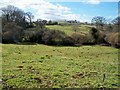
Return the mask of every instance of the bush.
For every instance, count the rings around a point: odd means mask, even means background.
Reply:
[[[73,33],[71,36],[73,40],[74,44],[74,45],[78,46],[82,45],[84,40],[84,36],[82,34],[78,33]]]
[[[88,34],[84,36],[83,45],[94,45],[95,43],[95,39],[89,34]]]
[[[40,29],[39,27],[39,29],[36,33],[36,40],[37,38],[36,42],[39,43],[44,43],[44,42],[43,38],[48,30],[44,28],[45,29]]]
[[[45,32],[43,38],[42,36],[42,40],[45,44],[50,45],[62,45],[63,41],[63,40],[65,37],[66,36],[64,32],[57,30],[49,30]]]
[[[26,42],[40,43],[43,43],[42,38],[44,35],[44,34],[47,30],[44,28],[40,29],[42,28],[30,28],[26,30],[25,29],[23,36],[23,41]]]
[[[58,25],[58,22],[54,21],[50,21],[52,20],[48,21],[47,25]]]
[[[99,32],[100,31],[95,28],[91,28],[91,30],[89,32],[90,35],[94,38],[95,42],[96,45],[98,42]]]
[[[24,31],[23,36],[23,42],[36,42],[36,32],[34,31]]]
[[[2,35],[2,39],[3,43],[19,43],[17,42],[21,41],[22,28],[15,23],[13,22],[9,23],[7,23],[3,28]]]
[[[23,38],[24,42],[28,42],[41,43],[49,45],[62,45],[63,44],[63,40],[66,36],[64,32],[57,30],[49,30],[45,28],[40,29],[42,28],[36,28],[36,30],[25,30],[24,33],[23,37],[25,38]]]
[[[74,41],[72,37],[68,36],[66,36],[63,40],[63,45],[68,46],[73,46],[74,45]]]
[[[99,32],[98,43],[99,44],[107,44],[107,42],[105,40],[106,34],[103,32]]]
[[[105,40],[112,46],[118,48],[120,48],[120,41],[119,36],[120,38],[120,32],[116,32],[118,33],[109,33],[106,38]]]
[[[91,31],[90,29],[89,33],[94,40],[94,43],[97,44],[101,44],[106,43],[105,40],[105,36],[106,36],[104,32],[100,31],[95,28],[91,28]]]

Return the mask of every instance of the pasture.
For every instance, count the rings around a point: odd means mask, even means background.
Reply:
[[[97,46],[99,45],[94,46],[90,46],[70,47],[50,46],[38,44],[32,45],[27,45],[7,44],[2,44],[2,77],[3,75],[2,82],[2,87],[7,88],[98,88],[102,87],[111,88],[118,88],[118,77],[120,76],[118,73],[118,49],[112,47],[102,46]]]
[[[87,34],[89,32],[90,28],[86,26],[82,25],[62,25],[64,26],[58,25],[46,25],[46,29],[47,28],[55,30],[59,30],[64,32],[68,35],[70,35],[75,32],[83,34]]]

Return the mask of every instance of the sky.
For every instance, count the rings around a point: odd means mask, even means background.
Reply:
[[[12,5],[17,7],[25,11],[26,12],[32,12],[35,17],[34,16],[34,20],[40,19],[51,20],[78,20],[82,22],[90,22],[93,17],[96,16],[100,16],[104,17],[108,20],[111,20],[117,17],[118,15],[118,0],[3,0],[5,1],[0,0],[0,8],[4,7],[8,5]]]

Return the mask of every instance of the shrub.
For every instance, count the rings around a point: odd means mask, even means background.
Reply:
[[[23,41],[26,42],[36,42],[36,32],[34,31],[24,31],[23,37]]]
[[[120,48],[120,41],[119,36],[120,38],[120,32],[116,32],[118,33],[110,33],[107,35],[105,40],[112,46],[118,48]]]
[[[52,20],[48,21],[47,25],[58,25],[58,22],[54,21],[50,21]]]
[[[68,46],[73,46],[74,45],[74,41],[72,37],[68,36],[66,36],[63,40],[63,45]]]
[[[13,22],[9,23],[8,23],[3,27],[2,38],[3,43],[17,43],[21,40],[22,28],[15,23]]]
[[[95,44],[95,39],[89,34],[88,34],[84,36],[83,45],[91,45]]]
[[[47,30],[44,28],[40,29],[42,28],[30,28],[26,30],[25,29],[23,36],[23,38],[24,42],[28,42],[39,43],[43,43],[42,38],[44,35],[44,34]]]
[[[95,28],[91,28],[91,31],[90,29],[89,33],[94,40],[94,43],[97,44],[106,43],[104,38],[105,38],[106,35],[105,34],[103,31],[100,31]]]
[[[41,43],[49,45],[62,45],[63,44],[63,40],[66,36],[64,32],[56,30],[49,30],[45,28],[40,29],[42,28],[36,28],[36,30],[25,30],[24,33],[23,38],[24,36],[23,40],[24,38],[24,42],[28,42]]]
[[[95,28],[91,28],[91,31],[90,29],[89,34],[94,38],[96,45],[98,43],[99,31]]]
[[[79,46],[83,44],[84,36],[82,34],[78,33],[73,33],[71,36],[73,40],[74,44],[74,45]]]
[[[43,40],[45,44],[52,45],[62,45],[63,40],[65,37],[66,36],[64,32],[57,30],[49,30],[45,32],[43,38],[42,36],[42,40]]]
[[[36,40],[37,38],[36,42],[39,43],[44,43],[44,42],[43,38],[48,30],[44,28],[45,29],[40,29],[39,27],[39,29],[36,33]]]
[[[104,32],[100,31],[99,32],[97,40],[97,44],[106,44],[106,43],[105,39],[106,35]]]

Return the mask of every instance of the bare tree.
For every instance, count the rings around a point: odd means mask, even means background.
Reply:
[[[37,21],[37,25],[41,28],[42,28],[46,25],[47,21],[46,20],[38,19]]]
[[[25,18],[25,15],[24,11],[23,11],[18,8],[11,5],[8,6],[0,9],[3,11],[2,17],[3,21],[2,24],[3,22],[3,26],[7,23],[11,22],[15,22],[16,24],[20,26],[25,27],[25,22],[27,22]]]
[[[120,32],[120,28],[119,30],[120,26],[120,17],[115,17],[117,18],[113,19],[111,23],[112,23],[112,27],[114,32]]]
[[[91,22],[96,25],[96,28],[100,30],[103,30],[103,27],[106,23],[106,19],[105,18],[100,16],[96,16],[95,18],[94,16]]]
[[[32,20],[34,17],[34,16],[31,12],[27,12],[26,15],[26,19],[29,21],[30,25],[31,27],[32,25]]]

